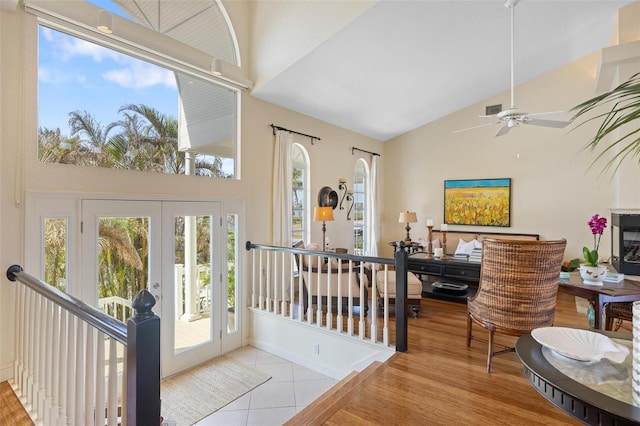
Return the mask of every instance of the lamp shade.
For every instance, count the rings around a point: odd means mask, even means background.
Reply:
[[[333,212],[333,208],[329,206],[330,207],[315,207],[314,214],[314,221],[333,221],[334,219]]]
[[[408,211],[404,212],[400,212],[399,218],[398,221],[400,223],[413,223],[417,222],[417,216],[415,212],[411,212]]]

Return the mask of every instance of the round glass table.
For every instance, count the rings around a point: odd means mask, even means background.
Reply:
[[[516,344],[516,352],[524,367],[524,374],[537,391],[552,403],[578,420],[591,425],[640,425],[640,392],[634,397],[631,384],[632,368],[632,347],[631,336],[627,334],[603,332],[617,343],[625,345],[629,348],[629,354],[623,363],[617,364],[606,359],[596,362],[577,361],[563,356],[540,344],[529,334],[520,337]]]

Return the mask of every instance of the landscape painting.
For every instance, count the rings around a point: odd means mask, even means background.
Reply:
[[[444,180],[444,220],[446,224],[510,227],[510,204],[511,178],[494,179],[450,180]]]

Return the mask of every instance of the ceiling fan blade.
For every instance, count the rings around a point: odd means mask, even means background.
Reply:
[[[495,136],[496,137],[501,136],[507,134],[510,130],[512,128],[505,124],[499,129]]]
[[[453,133],[457,133],[475,129],[492,125],[497,124],[499,123],[495,123],[491,122],[493,123],[487,123],[480,125],[462,129],[454,130]]]
[[[571,124],[571,121],[548,120],[538,119],[532,118],[528,118],[523,122],[526,124],[546,127],[559,128],[563,128]]]

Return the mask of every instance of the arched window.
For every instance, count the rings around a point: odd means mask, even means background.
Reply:
[[[291,151],[292,157],[291,165],[292,171],[292,236],[291,241],[294,242],[300,240],[307,242],[309,241],[309,229],[308,225],[309,215],[309,157],[305,148],[301,145],[293,142]]]
[[[353,209],[354,231],[354,254],[361,255],[366,255],[367,240],[371,237],[368,235],[369,209],[368,203],[369,197],[369,169],[366,161],[362,159],[358,159],[355,164],[354,169]]]

